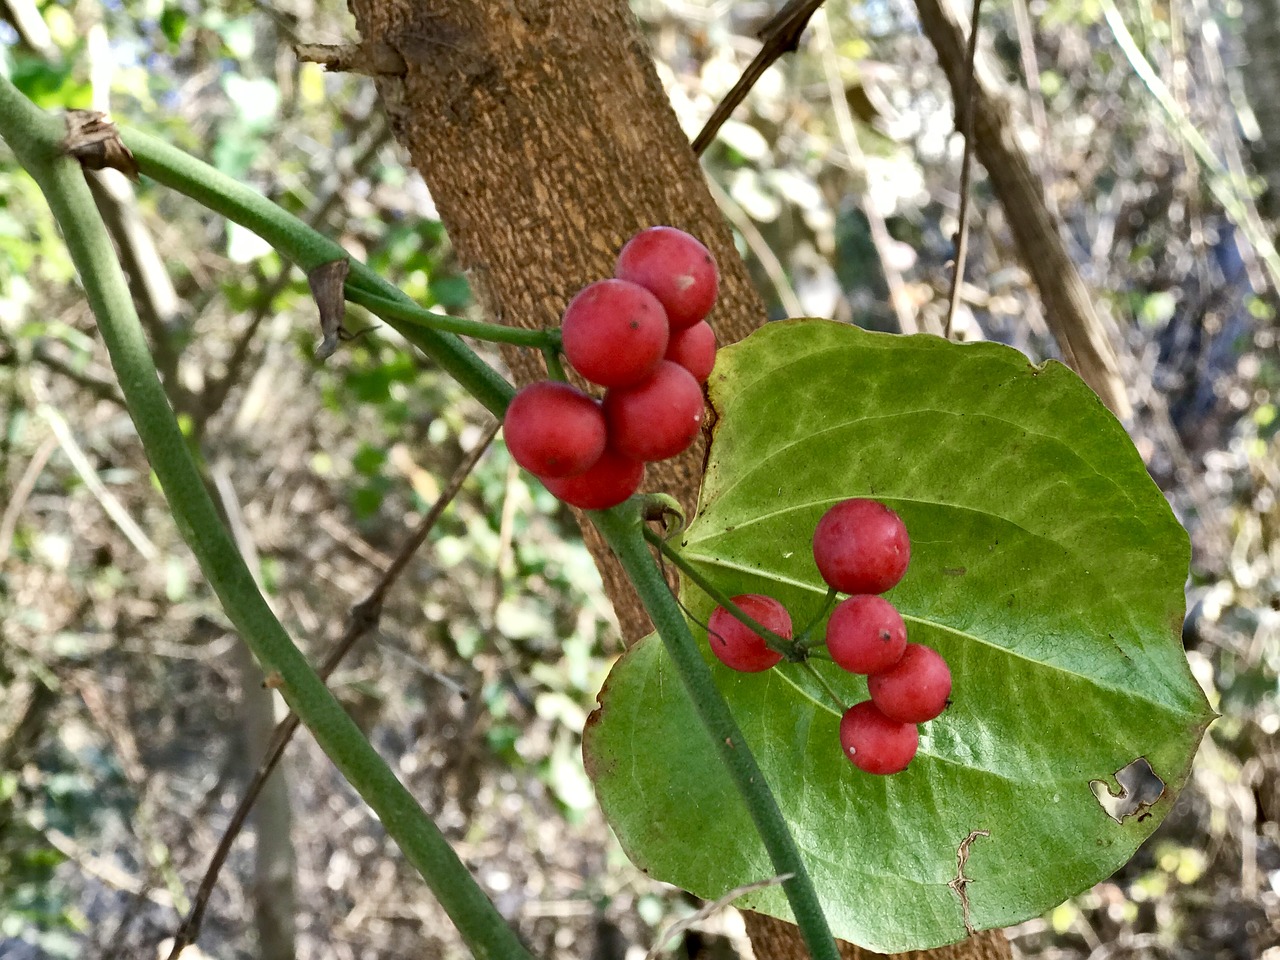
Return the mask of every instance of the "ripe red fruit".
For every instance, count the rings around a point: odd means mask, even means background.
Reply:
[[[850,597],[836,606],[828,622],[826,633],[827,648],[833,660],[846,671],[859,674],[876,674],[892,668],[901,658],[906,647],[906,629],[902,619],[894,606],[882,597],[864,594]]]
[[[741,672],[758,672],[769,669],[781,661],[782,655],[768,647],[762,637],[736,618],[727,609],[718,606],[709,619],[708,641],[713,654],[727,666]],[[749,594],[733,597],[732,601],[745,613],[762,625],[782,637],[790,639],[792,635],[792,623],[786,608],[776,599],[763,595]]]
[[[934,719],[946,708],[952,687],[950,671],[943,657],[931,648],[918,644],[908,644],[899,663],[887,671],[869,676],[868,687],[872,700],[885,715],[900,722],[921,723]]]
[[[589,510],[607,509],[624,501],[637,490],[644,477],[644,463],[624,456],[606,448],[597,462],[583,473],[564,478],[540,478],[549,491],[561,500],[573,506]]]
[[[899,722],[885,716],[871,701],[864,701],[848,709],[842,717],[840,724],[840,739],[845,755],[857,767],[867,773],[882,775],[898,773],[906,768],[917,752],[919,736],[916,724]]]
[[[672,332],[664,358],[686,368],[701,384],[707,380],[714,366],[716,350],[716,339],[715,332],[708,323],[702,321],[683,330]]]
[[[718,290],[718,271],[714,258],[704,245],[690,234],[669,226],[656,226],[637,233],[620,251],[614,276],[641,285],[654,294],[664,307],[673,331],[689,327],[705,319],[714,305]]]
[[[816,526],[813,538],[813,554],[823,581],[838,591],[851,594],[878,594],[889,590],[901,580],[910,560],[910,544],[905,525],[898,514],[883,504],[870,499],[849,499],[836,504],[825,513]]]
[[[700,430],[704,409],[704,403],[700,385],[689,372],[677,364],[663,360],[648,380],[631,387],[609,389],[603,400],[604,415],[608,425],[608,442],[612,449],[633,459],[657,461],[676,456],[690,446]]]
[[[627,386],[640,382],[651,374],[663,357],[668,345],[669,329],[665,311],[655,296],[643,287],[625,280],[609,279],[590,284],[578,293],[569,304],[562,318],[562,344],[565,355],[575,370],[592,383],[607,387]]]
[[[541,381],[527,386],[520,390],[510,403],[504,419],[504,434],[507,446],[517,463],[539,477],[564,477],[584,472],[599,459],[605,448],[606,436],[605,419],[600,405],[584,392],[568,384],[552,381]]]

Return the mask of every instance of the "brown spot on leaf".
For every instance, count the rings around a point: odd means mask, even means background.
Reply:
[[[962,906],[963,919],[967,934],[971,936],[976,932],[971,920],[969,898],[967,892],[967,886],[974,881],[964,875],[964,870],[970,855],[970,849],[975,839],[982,837],[990,837],[990,830],[974,830],[962,841],[957,849],[957,875],[947,884],[958,897]]]

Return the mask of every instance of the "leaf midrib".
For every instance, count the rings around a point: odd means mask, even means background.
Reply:
[[[907,614],[902,614],[904,622],[913,622],[933,627],[956,637],[976,643],[1042,669],[1049,670],[1084,682],[1097,689],[1120,695],[1124,698],[1138,700],[1175,717],[1183,716],[1190,718],[1192,714],[1180,710],[1167,703],[1151,698],[1131,688],[1108,684],[1096,678],[1070,669],[1060,664],[1047,663],[941,622]],[[744,572],[759,576],[762,572],[755,568],[726,562],[686,551],[686,560],[701,562],[704,566],[727,570]],[[768,573],[768,579],[807,591],[820,599],[824,594],[808,583]],[[817,702],[782,673],[781,676],[807,699]],[[835,711],[825,704],[819,704],[834,715]]]

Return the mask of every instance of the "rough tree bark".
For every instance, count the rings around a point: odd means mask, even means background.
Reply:
[[[403,0],[352,0],[364,44],[344,65],[374,73],[393,129],[427,183],[480,302],[495,320],[525,327],[553,326],[573,293],[589,282],[611,275],[614,257],[625,239],[642,227],[663,222],[690,230],[712,249],[723,269],[721,300],[711,319],[723,344],[741,338],[763,320],[764,309],[734,248],[731,234],[706,190],[699,167],[670,109],[627,4],[618,0],[519,0],[487,4],[450,0],[426,6]],[[588,528],[585,533],[630,642],[647,631],[647,618],[597,537]],[[667,490],[693,508],[702,452],[699,446],[678,460],[650,467],[646,488]],[[545,376],[541,358],[531,352],[508,351],[506,358],[519,384]]]
[[[711,247],[722,270],[721,298],[710,319],[722,344],[739,340],[764,321],[764,308],[733,245],[731,234],[707,190],[700,167],[669,105],[626,0],[508,0],[498,3],[440,0],[427,6],[410,0],[351,0],[362,42],[330,57],[332,63],[375,75],[393,130],[427,184],[480,301],[493,318],[524,327],[554,326],[569,298],[586,283],[610,275],[618,248],[637,229],[664,222],[691,231]],[[648,620],[628,584],[588,524],[583,533],[595,557],[629,644],[649,630]],[[650,467],[646,487],[670,492],[693,511],[703,452],[700,446],[677,460]],[[750,915],[749,924],[768,935],[756,952],[760,960],[786,960],[807,956],[795,927]],[[539,356],[511,351],[506,358],[519,384],[545,376]],[[991,960],[996,955],[975,950],[948,953],[947,960]],[[852,947],[849,958],[869,955]]]

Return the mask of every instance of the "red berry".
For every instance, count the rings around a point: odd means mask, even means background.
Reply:
[[[674,457],[689,447],[699,433],[704,410],[704,403],[700,385],[689,372],[677,364],[664,360],[647,380],[636,386],[610,389],[604,397],[603,408],[608,427],[608,441],[611,448],[627,456],[644,461],[657,461]]]
[[[656,226],[637,233],[620,251],[614,276],[643,286],[655,295],[665,308],[672,331],[684,329],[704,320],[714,306],[718,289],[718,271],[714,258],[704,245],[690,234],[669,226]]]
[[[563,477],[584,472],[599,459],[605,448],[606,434],[605,420],[600,405],[584,392],[568,384],[552,381],[542,381],[525,386],[511,401],[504,419],[504,434],[507,446],[517,463],[540,477]]]
[[[688,370],[700,382],[706,382],[714,366],[716,349],[716,334],[708,323],[702,321],[683,330],[672,332],[665,354],[665,359],[676,363]]]
[[[864,701],[848,709],[842,717],[840,724],[840,740],[846,756],[857,767],[867,773],[885,775],[904,771],[917,752],[919,735],[916,724],[899,722],[885,716],[871,701]]]
[[[549,491],[561,500],[573,506],[589,510],[607,509],[624,501],[637,490],[644,476],[644,463],[606,449],[597,462],[583,473],[564,478],[540,478]]]
[[[893,667],[901,658],[906,647],[906,628],[900,615],[891,603],[881,597],[863,594],[850,597],[836,606],[828,622],[826,633],[827,648],[833,659],[840,667],[852,673],[869,674],[880,673]]]
[[[899,663],[887,671],[869,676],[868,687],[872,700],[885,715],[902,722],[921,723],[934,719],[946,708],[952,687],[950,671],[943,657],[931,648],[918,644],[908,644]]]
[[[849,499],[836,504],[825,513],[816,526],[813,538],[813,554],[823,581],[838,591],[851,594],[878,594],[889,590],[901,580],[910,560],[910,543],[905,526],[899,515],[883,504],[870,499]]]
[[[578,293],[569,304],[562,318],[562,344],[566,357],[577,372],[593,383],[607,387],[627,386],[640,382],[650,375],[661,360],[668,345],[669,331],[667,317],[661,304],[649,291],[638,285],[624,280],[610,279],[590,284]]]
[[[741,672],[759,672],[770,668],[782,660],[782,655],[768,647],[761,636],[732,615],[727,609],[718,606],[709,619],[708,641],[712,651],[726,666]],[[754,620],[778,635],[790,640],[792,633],[792,623],[786,608],[776,599],[763,595],[750,594],[733,597],[732,601]]]

